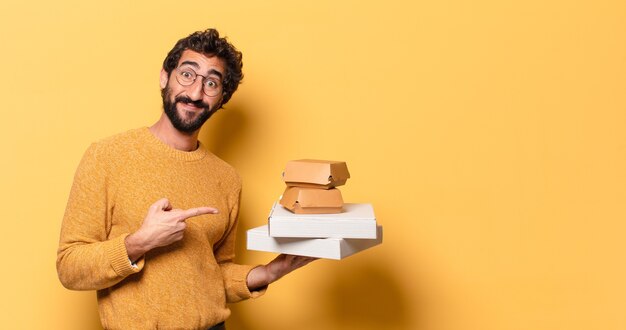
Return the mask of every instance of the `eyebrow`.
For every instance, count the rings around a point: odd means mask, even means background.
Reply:
[[[193,61],[184,61],[178,66],[189,65],[197,69],[200,69],[200,65],[197,63]],[[220,72],[214,69],[210,69],[208,72],[209,75],[214,74],[212,75],[217,75],[221,79],[223,78],[223,74]]]

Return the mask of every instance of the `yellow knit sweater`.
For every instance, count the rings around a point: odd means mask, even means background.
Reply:
[[[261,295],[263,291],[249,292],[245,278],[253,266],[233,264],[238,209],[241,186],[240,178],[232,167],[205,149],[202,145],[194,152],[184,152],[169,147],[153,136],[146,127],[129,131],[92,144],[86,152],[76,172],[62,225],[57,260],[57,269],[60,280],[65,287],[76,290],[97,290],[99,310],[102,323],[105,329],[205,329],[226,319],[231,313],[225,304]],[[133,268],[129,262],[124,241],[125,237],[139,228],[151,204],[164,197],[169,199],[173,207],[184,209],[201,206],[217,207],[220,213],[189,218],[183,240],[148,252]]]

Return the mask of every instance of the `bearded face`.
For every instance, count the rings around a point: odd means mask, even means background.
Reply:
[[[173,98],[171,88],[172,87],[168,86],[162,91],[162,95],[164,111],[175,128],[179,131],[187,134],[191,134],[201,128],[202,126],[216,110],[217,104],[212,108],[202,100],[198,100],[194,101],[190,98],[184,95],[179,95]],[[179,109],[177,105],[191,105],[199,109],[199,111],[191,111],[183,109]]]

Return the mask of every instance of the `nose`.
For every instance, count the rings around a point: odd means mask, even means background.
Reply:
[[[188,96],[194,101],[202,99],[204,94],[203,91],[203,80],[201,76],[198,76],[196,80],[189,86],[188,87],[189,94]]]

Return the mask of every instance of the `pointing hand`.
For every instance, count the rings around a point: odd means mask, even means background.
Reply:
[[[185,210],[181,209],[173,209],[168,199],[163,198],[151,205],[141,226],[137,231],[126,238],[126,244],[128,255],[131,260],[135,260],[148,251],[154,248],[169,245],[182,239],[187,225],[185,221],[192,217],[207,214],[214,214],[218,213],[218,209],[211,207],[198,207]]]

